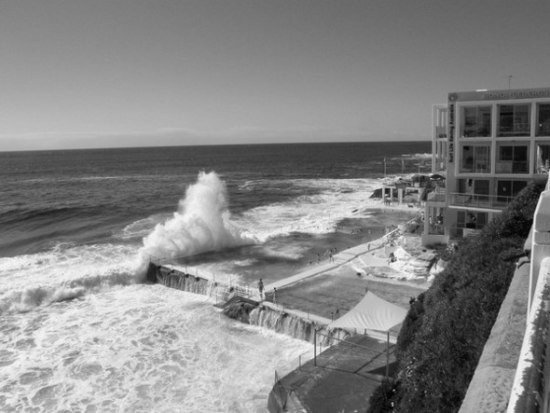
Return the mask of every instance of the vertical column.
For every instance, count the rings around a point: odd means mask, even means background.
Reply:
[[[538,119],[537,114],[537,109],[538,105],[537,102],[532,102],[531,105],[530,140],[528,164],[528,174],[533,175],[536,171],[536,141],[535,143],[536,136]]]
[[[529,148],[529,152],[528,173],[531,175],[535,174],[537,170],[536,167],[537,163],[536,152],[536,143],[535,139],[531,139]]]
[[[425,210],[424,215],[424,229],[423,233],[426,237],[430,234],[429,223],[429,217],[431,216],[432,212],[432,207],[430,207],[428,206],[428,202],[426,202]]]

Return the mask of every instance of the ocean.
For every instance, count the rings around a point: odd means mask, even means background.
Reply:
[[[264,412],[275,371],[288,370],[300,355],[311,354],[311,345],[258,327],[244,325],[223,317],[207,298],[143,282],[143,269],[149,260],[175,262],[194,273],[254,286],[261,276],[266,284],[294,274],[329,248],[344,249],[382,235],[391,219],[370,196],[385,176],[430,171],[430,142],[388,142],[212,146],[20,152],[0,152],[0,411],[101,411]]]

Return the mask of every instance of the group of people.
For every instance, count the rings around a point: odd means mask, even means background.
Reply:
[[[263,300],[265,299],[264,288],[264,284],[262,278],[260,278],[258,282],[258,288],[260,296],[260,299]],[[272,294],[272,300],[274,304],[277,304],[276,296],[277,294],[277,290],[274,286]]]
[[[330,262],[334,262],[334,256],[337,252],[337,248],[334,247],[327,250],[323,254],[319,253],[316,254],[316,262],[319,263],[325,258],[328,258],[329,263]],[[314,260],[310,260],[309,263],[310,265],[314,263]]]

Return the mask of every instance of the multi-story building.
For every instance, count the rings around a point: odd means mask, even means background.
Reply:
[[[497,214],[501,212],[513,198],[531,180],[546,179],[550,166],[550,87],[535,89],[485,90],[449,93],[445,117],[446,193],[444,205],[439,205],[438,221],[443,223],[443,234],[438,234],[444,243],[450,238],[461,237],[477,232]],[[428,221],[437,211],[436,206],[428,199],[426,210]],[[430,241],[430,228],[425,228],[425,245]],[[434,134],[438,127],[441,119],[434,115]],[[445,108],[434,107],[434,112],[443,112]],[[433,142],[437,143],[440,135],[434,135]],[[436,167],[441,167],[441,163],[436,163]]]
[[[446,105],[434,105],[432,115],[432,177],[436,176],[440,179],[431,179],[427,189],[429,192],[426,197],[424,219],[424,229],[422,239],[424,245],[443,243],[449,242],[449,234],[445,232],[444,228],[445,214],[447,202],[446,195],[446,180],[441,178],[446,176],[448,153],[448,137],[447,133],[448,127],[448,109]]]

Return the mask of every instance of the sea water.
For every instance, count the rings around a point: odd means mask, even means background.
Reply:
[[[264,411],[275,373],[291,370],[300,355],[312,353],[309,344],[224,318],[205,297],[143,283],[143,267],[153,257],[175,261],[196,271],[252,285],[261,276],[267,283],[293,274],[329,247],[343,248],[362,242],[384,229],[387,219],[378,202],[368,198],[383,176],[384,159],[387,173],[415,172],[427,163],[429,143],[374,143],[155,148],[0,153],[0,411],[120,411],[249,412]]]

